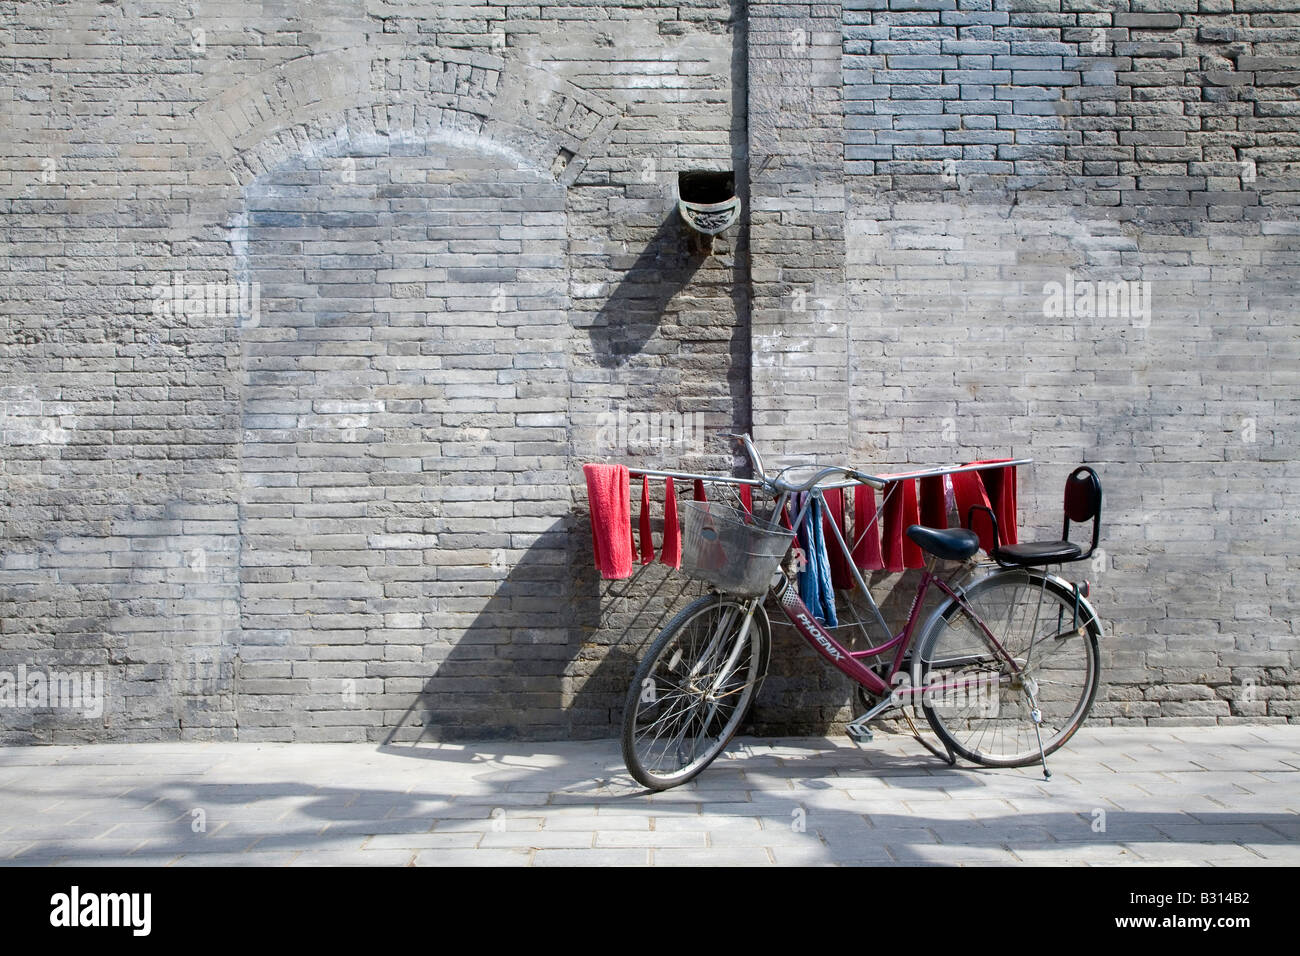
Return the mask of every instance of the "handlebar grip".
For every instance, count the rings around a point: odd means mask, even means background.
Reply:
[[[886,483],[856,470],[850,470],[848,473],[849,477],[856,481],[867,485],[877,490],[881,490],[886,487]]]

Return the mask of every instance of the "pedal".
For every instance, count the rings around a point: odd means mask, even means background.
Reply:
[[[873,742],[874,738],[873,732],[865,725],[859,725],[855,721],[846,725],[846,733],[856,744],[860,745]]]
[[[895,694],[888,694],[873,705],[863,714],[849,722],[846,726],[846,733],[858,745],[871,742],[874,738],[873,732],[866,725],[882,713],[898,706],[898,701]]]

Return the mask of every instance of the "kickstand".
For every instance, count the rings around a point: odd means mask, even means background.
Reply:
[[[929,751],[934,755],[947,763],[950,767],[956,765],[956,758],[945,743],[944,748],[945,752],[941,753],[938,748],[922,737],[911,716],[907,711],[903,709],[903,714],[915,738]]]
[[[1031,719],[1033,720],[1038,747],[1040,751],[1040,758],[1043,770],[1045,780],[1049,780],[1051,776],[1050,772],[1047,767],[1045,753],[1042,745],[1040,727],[1042,717],[1041,712],[1035,705],[1031,711]]]

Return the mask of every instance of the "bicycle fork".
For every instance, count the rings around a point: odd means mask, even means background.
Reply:
[[[701,728],[707,728],[714,717],[718,708],[720,699],[716,695],[719,689],[725,686],[727,681],[734,672],[744,648],[748,633],[753,624],[754,616],[761,598],[752,598],[747,602],[744,617],[726,661],[716,674],[707,692],[708,709],[701,723]],[[693,682],[698,676],[700,669],[706,661],[712,661],[719,651],[718,644],[731,631],[730,620],[724,620],[716,630],[705,652],[697,661],[688,679]]]

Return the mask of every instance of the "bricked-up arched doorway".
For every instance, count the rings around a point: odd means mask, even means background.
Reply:
[[[559,733],[566,711],[561,687],[575,625],[567,608],[572,583],[568,504],[568,348],[566,191],[593,157],[602,156],[622,114],[616,105],[521,57],[369,35],[355,45],[293,58],[245,78],[195,108],[191,119],[230,178],[231,264],[241,282],[261,283],[260,316],[237,323],[240,420],[238,522],[239,622],[222,633],[221,660],[232,660],[236,734],[246,740],[382,740],[390,737]]]
[[[245,187],[244,265],[248,280],[261,283],[261,315],[241,330],[244,371],[241,510],[242,628],[237,704],[242,735],[290,739],[379,739],[397,724],[510,729],[509,694],[530,692],[529,708],[559,707],[559,691],[529,683],[511,643],[564,644],[568,557],[559,527],[569,503],[563,491],[567,434],[567,248],[563,184],[484,139],[436,134],[425,137],[373,135],[304,154],[261,175]]]

